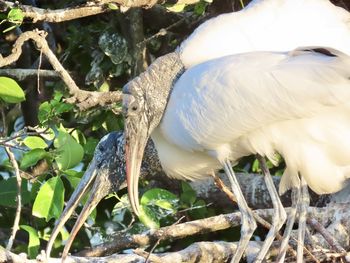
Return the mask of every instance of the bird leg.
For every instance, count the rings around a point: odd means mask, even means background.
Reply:
[[[272,243],[278,232],[283,225],[285,221],[287,216],[284,208],[280,200],[278,193],[276,189],[271,175],[267,167],[265,159],[261,155],[257,154],[257,158],[260,164],[260,166],[264,175],[264,179],[269,193],[271,198],[274,210],[274,215],[272,221],[272,226],[269,231],[266,237],[262,247],[257,256],[254,262],[262,262],[266,255]]]
[[[288,244],[295,220],[297,210],[297,206],[299,201],[300,195],[300,187],[293,187],[292,190],[291,195],[292,205],[290,209],[290,213],[288,214],[288,218],[284,232],[283,238],[281,244],[276,262],[279,263],[283,263],[285,258],[286,253],[288,248]]]
[[[300,181],[301,187],[300,194],[301,192],[300,198],[298,203],[299,217],[298,239],[297,252],[297,263],[302,263],[303,261],[303,255],[304,241],[306,229],[306,221],[307,209],[309,205],[310,201],[309,197],[308,188],[307,184],[304,178],[301,175]]]
[[[231,164],[229,160],[224,160],[223,164],[226,175],[227,175],[231,185],[232,191],[237,200],[238,207],[241,213],[241,220],[242,224],[241,229],[241,237],[235,253],[230,263],[239,263],[252,235],[257,226],[256,222],[254,218],[251,210],[248,206],[241,190],[237,179],[232,168]]]

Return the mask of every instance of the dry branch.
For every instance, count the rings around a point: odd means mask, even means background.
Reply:
[[[116,254],[104,257],[90,257],[111,253],[114,251],[123,249],[122,244],[127,248],[148,246],[158,238],[167,239],[171,240],[195,234],[204,233],[211,231],[216,231],[239,225],[240,223],[240,213],[232,213],[180,224],[162,228],[155,231],[150,231],[140,234],[132,236],[128,235],[118,237],[115,242],[109,242],[109,248],[106,244],[97,248],[89,253],[85,253],[83,257],[68,257],[66,263],[82,263],[88,262],[92,263],[109,262],[145,262],[144,256],[148,253],[138,250],[137,254],[144,254],[140,256],[133,254]],[[224,262],[233,255],[236,248],[236,243],[222,242],[199,242],[179,251],[159,254],[155,253],[151,255],[150,259],[159,260],[164,263],[169,262]],[[341,221],[341,218],[345,219],[349,218],[350,204],[340,204],[324,208],[317,208],[313,207],[308,209],[308,216],[317,219],[330,220],[336,215]],[[38,260],[27,260],[0,247],[0,263],[11,262],[34,263]],[[344,256],[344,253],[336,253],[332,251],[324,249],[313,249],[312,253],[319,261],[324,262]],[[247,251],[248,261],[250,263],[260,246],[259,242],[251,242]],[[259,215],[266,218],[271,218],[273,214],[273,209],[267,209],[254,211]],[[276,256],[278,250],[279,242],[275,242],[270,252],[270,256]],[[59,263],[60,259],[51,259],[46,263]],[[293,262],[295,258],[287,258],[286,262]],[[305,256],[307,261],[307,253]]]
[[[162,253],[158,254],[153,254],[150,256],[151,262],[172,263],[187,263],[191,262],[216,263],[227,262],[227,260],[233,256],[237,246],[236,242],[230,242],[218,241],[216,242],[197,242],[182,250],[175,252]],[[145,258],[148,253],[137,249],[136,254],[116,254],[104,257],[81,257],[69,256],[65,263],[132,263],[145,262]],[[33,260],[29,260],[24,257],[26,255],[17,255],[6,250],[0,246],[0,263],[6,263],[10,262],[15,263],[41,263],[45,261],[41,259]],[[317,250],[311,251],[317,258],[320,262],[338,262],[344,255],[326,250]],[[260,246],[259,242],[253,241],[249,243],[246,253],[248,263],[253,262],[255,256]],[[273,242],[270,253],[269,254],[270,258],[276,257],[278,252],[279,242]],[[51,258],[45,262],[48,263],[61,263],[61,259],[55,258]],[[285,262],[295,262],[295,257],[287,256]],[[312,258],[307,255],[304,255],[305,262],[312,262]],[[271,262],[271,260],[267,260],[266,262]]]
[[[341,253],[345,255],[346,253],[345,249],[341,246],[337,240],[330,234],[324,226],[319,223],[316,219],[312,218],[308,218],[307,221],[307,223],[311,226],[319,233],[320,233],[327,242],[331,247],[334,250],[339,253]]]
[[[23,69],[18,68],[14,69],[0,69],[0,76],[6,76],[15,79],[19,81],[22,81],[26,79],[36,77],[39,75],[40,78],[45,78],[45,80],[54,79],[60,78],[60,77],[57,72],[56,72],[52,70],[47,70],[39,69],[41,70],[33,69]]]
[[[19,167],[14,154],[9,147],[5,147],[5,150],[8,156],[12,166],[14,168],[17,184],[17,192],[16,199],[17,205],[15,217],[12,229],[12,232],[10,237],[6,248],[7,250],[11,250],[12,248],[13,242],[15,239],[16,234],[19,228],[19,224],[21,213],[22,200],[21,191],[22,180],[20,174]]]
[[[70,94],[73,96],[66,100],[70,103],[76,103],[80,110],[85,110],[92,107],[99,106],[106,106],[104,105],[115,103],[120,101],[122,97],[121,91],[107,92],[92,92],[80,90],[68,72],[64,68],[55,55],[50,49],[46,40],[46,33],[43,31],[33,30],[35,31],[28,31],[20,35],[16,41],[13,47],[12,52],[9,56],[5,57],[0,57],[0,67],[4,67],[17,61],[22,52],[22,45],[30,39],[34,41],[39,50],[45,55],[50,63],[54,69],[59,75],[64,83],[66,84]]]
[[[52,23],[56,23],[73,20],[96,15],[112,11],[107,5],[113,3],[124,8],[120,8],[123,9],[133,7],[153,7],[159,0],[97,0],[95,1],[87,2],[85,5],[81,6],[72,7],[52,10],[35,7],[28,5],[16,4],[12,2],[8,1],[1,1],[2,6],[1,7],[0,12],[5,11],[7,9],[17,7],[21,9],[25,18],[31,19],[34,24],[39,21],[43,21]],[[188,5],[197,3],[200,0],[179,0],[176,4],[184,4]]]
[[[19,7],[22,11],[25,17],[31,19],[35,23],[39,21],[53,22],[56,23],[95,15],[106,12],[111,11],[106,5],[96,4],[92,2],[84,6],[80,6],[72,8],[66,8],[54,10],[46,9],[39,8],[27,5],[16,5],[12,2],[4,1],[5,7],[8,8]]]
[[[145,247],[151,245],[160,238],[164,240],[173,240],[183,238],[189,236],[219,231],[240,225],[240,221],[241,217],[239,212],[235,212],[235,213],[220,215],[208,218],[187,222],[181,224],[164,227],[154,231],[150,231],[140,234],[130,236],[129,234],[119,234],[113,241],[103,244],[92,249],[79,252],[79,255],[86,256],[98,256],[115,253],[124,249],[129,248]],[[327,218],[331,219],[336,215],[340,218],[348,218],[349,212],[350,204],[342,204],[340,205],[333,205],[330,207],[321,208],[311,207],[308,210],[308,217],[318,220]],[[271,221],[274,211],[273,209],[260,209],[253,212],[266,220]],[[287,212],[290,210],[286,208]]]

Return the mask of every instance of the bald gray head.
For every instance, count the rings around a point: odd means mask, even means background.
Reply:
[[[153,129],[158,126],[164,113],[170,93],[175,82],[184,71],[184,66],[177,52],[173,52],[157,59],[147,70],[138,77],[129,82],[123,89],[123,111],[125,119],[125,136],[126,143],[125,145],[126,155],[125,155],[128,192],[131,205],[136,215],[139,215],[138,186],[138,181],[143,153],[146,143]]]
[[[94,156],[79,184],[73,193],[60,217],[56,222],[54,230],[53,230],[47,245],[46,254],[49,258],[54,241],[58,234],[75,209],[86,192],[91,189],[89,197],[82,210],[73,228],[67,241],[61,257],[66,257],[77,233],[83,224],[101,199],[111,193],[116,192],[123,186],[125,186],[126,174],[125,164],[124,133],[120,131],[118,132],[113,132],[103,137],[100,141],[95,150]],[[141,176],[149,175],[153,175],[161,171],[161,166],[153,143],[150,139],[146,146],[144,159],[141,170]]]

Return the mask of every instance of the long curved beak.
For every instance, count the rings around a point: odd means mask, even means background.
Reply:
[[[141,165],[145,147],[147,143],[148,137],[148,128],[146,124],[140,123],[132,127],[138,127],[130,130],[130,124],[126,119],[125,126],[125,133],[126,137],[125,144],[125,150],[126,172],[128,193],[130,204],[135,214],[138,216],[140,215],[140,209],[139,200],[138,185]]]
[[[79,184],[73,193],[66,206],[60,217],[56,222],[46,248],[46,255],[49,259],[53,245],[53,244],[57,236],[65,224],[71,216],[77,206],[84,195],[89,189],[96,176],[96,161],[97,160],[93,159],[84,175],[81,180]]]
[[[79,184],[73,193],[66,206],[60,218],[57,220],[53,231],[48,242],[46,250],[46,255],[49,259],[54,241],[66,222],[70,217],[84,195],[91,187],[93,182],[92,190],[89,197],[82,210],[71,232],[63,252],[63,257],[66,257],[73,241],[76,235],[86,219],[102,198],[111,193],[118,191],[121,186],[125,181],[124,161],[120,159],[124,153],[124,142],[123,133],[119,132],[112,132],[104,137],[100,142],[96,148],[94,156]]]
[[[100,181],[96,180],[94,185],[92,188],[91,194],[89,197],[77,219],[76,222],[71,231],[68,239],[65,245],[64,249],[62,253],[62,262],[65,260],[68,255],[69,251],[74,240],[77,234],[88,217],[89,216],[100,201],[102,199],[107,195],[109,191],[105,191],[105,189],[109,189],[111,188],[104,184],[109,184],[109,182],[104,180]]]

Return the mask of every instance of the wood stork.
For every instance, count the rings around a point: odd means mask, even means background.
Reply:
[[[331,4],[328,0],[254,0],[246,8],[239,12],[221,15],[208,21],[195,30],[187,40],[183,42],[176,52],[178,56],[171,54],[157,61],[157,65],[152,65],[148,74],[144,74],[137,82],[145,84],[143,90],[150,89],[155,90],[163,85],[170,89],[175,80],[184,70],[203,62],[228,55],[254,51],[286,51],[302,46],[326,46],[335,48],[350,55],[350,16],[348,12]],[[158,148],[161,159],[169,158],[173,160],[171,168],[176,168],[177,172],[185,178],[191,179],[200,178],[206,167],[204,162],[213,162],[205,156],[196,157],[188,154],[185,158],[178,158],[178,151],[170,156],[164,156]],[[299,235],[298,252],[298,263],[302,260],[303,239],[304,235],[307,194],[303,177],[300,184],[297,180],[288,182],[287,178],[294,178],[285,175],[279,189],[281,193],[294,186],[299,188],[301,186],[303,190],[299,202],[303,201],[299,223],[301,231]],[[281,247],[280,262],[283,262],[290,231],[294,221],[295,211],[290,216],[284,240]],[[137,186],[137,179],[129,175],[129,195],[132,203],[138,203]],[[190,169],[195,176],[187,176],[188,170],[180,170],[184,167],[192,167]],[[137,171],[138,167],[130,164],[129,171]],[[153,111],[153,106],[145,105],[147,111]],[[142,148],[142,137],[136,146]],[[158,130],[154,130],[152,138],[156,137]],[[274,208],[281,206],[276,200]],[[167,103],[161,100],[157,105]],[[129,156],[129,159],[140,157],[138,156]],[[147,137],[147,134],[143,133],[139,136]],[[134,205],[133,209],[137,212],[137,205]],[[244,226],[241,234],[244,234],[246,228]],[[151,80],[160,82],[155,85]],[[269,238],[276,229],[268,234]],[[152,131],[154,127],[150,126],[148,130]],[[140,121],[145,122],[140,115]],[[132,126],[126,129],[136,129]],[[137,105],[137,107],[143,107],[144,105]],[[137,96],[136,101],[141,100]],[[203,162],[197,162],[196,158]],[[285,173],[289,173],[288,168]]]
[[[141,212],[138,203],[138,177],[144,146],[151,135],[157,149],[163,168],[170,176],[181,179],[199,179],[223,167],[230,181],[242,215],[242,234],[233,262],[239,261],[255,228],[255,222],[240,190],[231,165],[245,155],[258,154],[267,157],[273,161],[276,151],[283,156],[287,165],[282,184],[286,188],[299,184],[298,173],[317,194],[338,192],[350,176],[350,57],[336,50],[320,48],[299,49],[286,54],[281,52],[254,52],[222,57],[195,66],[185,71],[173,86],[174,73],[179,71],[177,65],[181,65],[180,57],[176,53],[165,61],[160,60],[148,69],[148,72],[130,82],[123,88],[124,98],[123,99],[126,135],[126,166],[130,202],[137,216]],[[273,239],[270,237],[255,261],[262,261]],[[164,75],[162,77],[155,75],[156,67],[160,61]],[[151,85],[140,80],[155,79],[155,83]],[[275,232],[285,220],[278,222]]]
[[[124,140],[124,134],[121,132],[112,132],[101,139],[95,150],[94,156],[82,178],[78,186],[73,193],[60,217],[56,222],[47,245],[45,254],[49,259],[55,239],[78,205],[83,196],[90,190],[91,193],[84,206],[72,229],[69,237],[62,253],[62,261],[66,258],[73,241],[81,227],[101,199],[110,193],[117,192],[125,181]],[[145,174],[152,175],[162,170],[152,142],[146,145],[145,154],[141,174]]]

